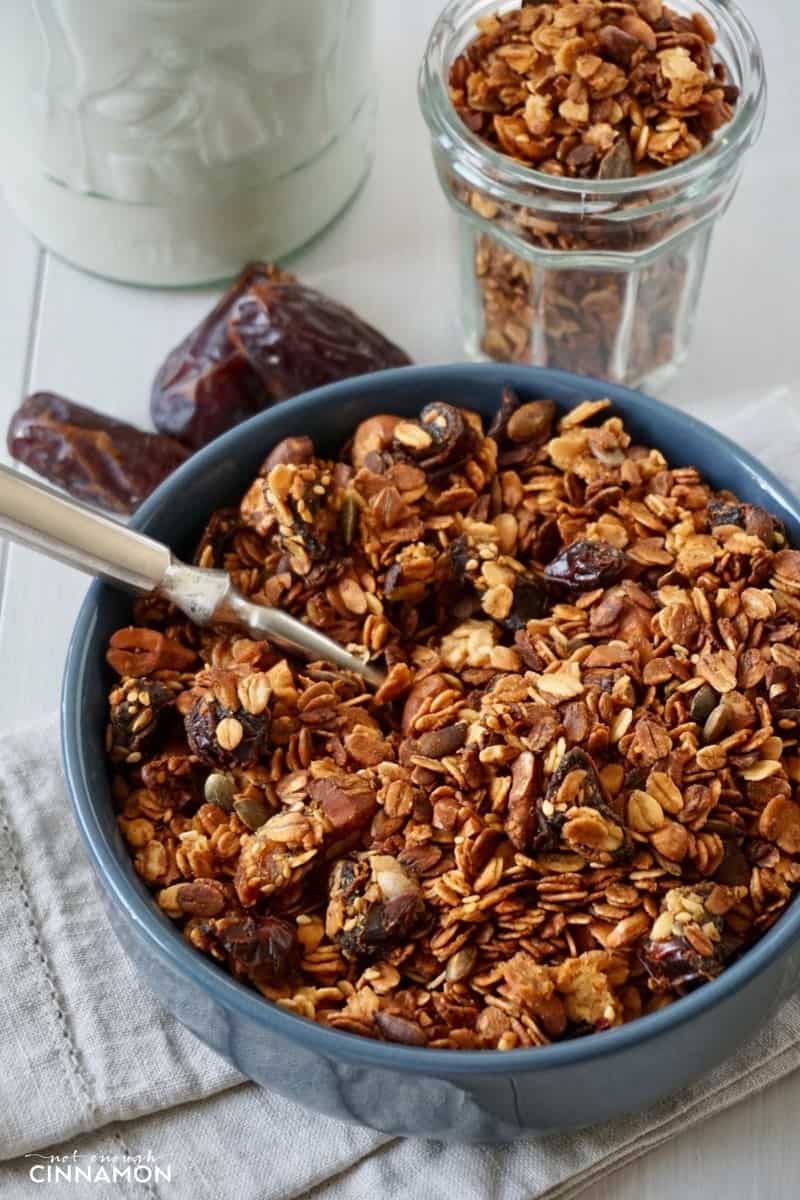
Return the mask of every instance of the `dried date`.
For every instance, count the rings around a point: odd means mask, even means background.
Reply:
[[[171,352],[155,378],[151,398],[151,412],[155,427],[195,449],[228,429],[274,403],[323,384],[388,367],[406,365],[411,361],[406,354],[353,312],[270,264],[251,264],[198,327]]]
[[[293,281],[293,277],[267,264],[250,264],[197,327],[171,351],[155,377],[151,393],[151,416],[157,429],[172,436],[193,449],[201,447],[223,432],[260,411],[268,402],[259,376],[232,340],[230,330],[231,317],[236,305],[254,283],[272,278]]]
[[[114,513],[125,514],[132,512],[150,493],[188,457],[187,450],[171,438],[142,431],[124,422],[118,421],[53,393],[40,392],[28,396],[11,418],[7,438],[8,451],[12,456],[51,482],[59,485],[76,498]]]
[[[314,289],[297,283],[272,279],[259,279],[236,304],[230,323],[231,340],[258,376],[265,390],[267,403],[272,403],[326,383],[390,367],[409,365],[410,359],[404,352],[349,309]]]

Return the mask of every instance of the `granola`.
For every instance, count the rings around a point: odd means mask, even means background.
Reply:
[[[275,648],[224,629],[199,630],[158,599],[137,601],[134,627],[113,635],[108,658],[120,678],[111,691],[108,746],[119,827],[138,872],[192,945],[286,1010],[351,1033],[418,1046],[500,1049],[539,1045],[616,1026],[659,1008],[717,975],[781,916],[800,882],[800,552],[789,547],[779,520],[710,487],[693,467],[671,467],[658,450],[635,444],[607,401],[586,402],[560,416],[548,400],[523,404],[506,388],[494,422],[443,403],[428,405],[417,420],[384,415],[364,421],[335,461],[319,457],[306,438],[280,443],[238,507],[211,516],[198,559],[225,567],[252,600],[285,608],[386,666],[386,682],[376,695],[328,664],[289,662]]]
[[[538,172],[516,205],[453,175],[449,183],[458,206],[471,218],[476,302],[482,313],[479,349],[493,359],[529,362],[638,381],[682,352],[683,331],[678,328],[691,269],[686,244],[664,252],[648,265],[624,272],[616,262],[606,270],[537,259],[535,250],[553,252],[598,251],[625,255],[668,240],[687,224],[685,205],[659,205],[657,216],[620,221],[609,216],[608,198],[592,193],[591,180],[618,180],[657,173],[700,153],[734,114],[739,89],[728,81],[725,65],[714,51],[715,32],[701,12],[686,16],[655,0],[620,3],[603,0],[542,0],[481,18],[476,34],[449,66],[449,100],[469,131],[492,149]],[[587,180],[586,204],[578,211],[554,211],[546,177]],[[647,196],[617,201],[631,210]]]

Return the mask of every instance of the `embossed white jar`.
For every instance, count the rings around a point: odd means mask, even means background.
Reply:
[[[229,276],[251,258],[279,258],[309,240],[340,212],[369,170],[374,124],[371,67],[371,0],[16,0],[7,6],[0,45],[0,95],[4,101],[0,131],[0,178],[8,199],[22,221],[52,250],[86,269],[124,281],[155,285],[189,285]]]

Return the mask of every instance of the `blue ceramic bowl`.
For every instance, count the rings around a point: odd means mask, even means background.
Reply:
[[[95,582],[83,604],[70,645],[63,688],[63,749],[68,783],[82,834],[118,939],[166,1008],[203,1040],[257,1082],[311,1108],[388,1133],[466,1140],[509,1140],[530,1131],[545,1132],[584,1126],[643,1108],[695,1079],[736,1050],[794,989],[800,963],[800,903],[795,902],[764,938],[717,979],[663,1010],[608,1032],[547,1047],[500,1052],[429,1050],[373,1041],[325,1028],[275,1007],[191,948],[157,906],[135,874],[115,826],[103,745],[109,675],[103,656],[110,633],[130,620],[130,600],[112,588]],[[691,417],[625,388],[557,371],[498,365],[454,365],[394,370],[322,388],[263,413],[220,438],[172,475],[138,511],[132,524],[189,556],[212,509],[236,503],[272,445],[289,434],[310,434],[322,451],[334,451],[363,418],[385,411],[415,416],[426,402],[438,400],[474,408],[488,418],[495,410],[503,384],[514,386],[525,400],[549,396],[564,410],[585,399],[610,396],[634,437],[661,449],[673,465],[695,464],[711,482],[777,514],[785,523],[793,543],[800,546],[800,502],[743,450]]]

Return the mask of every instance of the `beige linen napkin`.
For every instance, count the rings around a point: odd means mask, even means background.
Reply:
[[[21,1200],[42,1195],[42,1170],[55,1167],[50,1156],[71,1156],[73,1163],[145,1163],[138,1182],[131,1171],[113,1184],[71,1183],[64,1195],[89,1200],[106,1195],[187,1200],[366,1200],[379,1195],[387,1200],[479,1200],[493,1194],[511,1200],[575,1196],[591,1182],[800,1067],[800,998],[792,1001],[740,1054],[684,1092],[639,1115],[571,1135],[527,1139],[506,1147],[465,1147],[418,1139],[392,1138],[316,1115],[248,1083],[163,1011],[124,957],[109,926],[80,842],[62,781],[55,719],[0,737],[0,1194]],[[794,485],[800,483],[800,424],[790,397],[781,392],[720,423]],[[158,1180],[148,1162],[162,1168]]]

